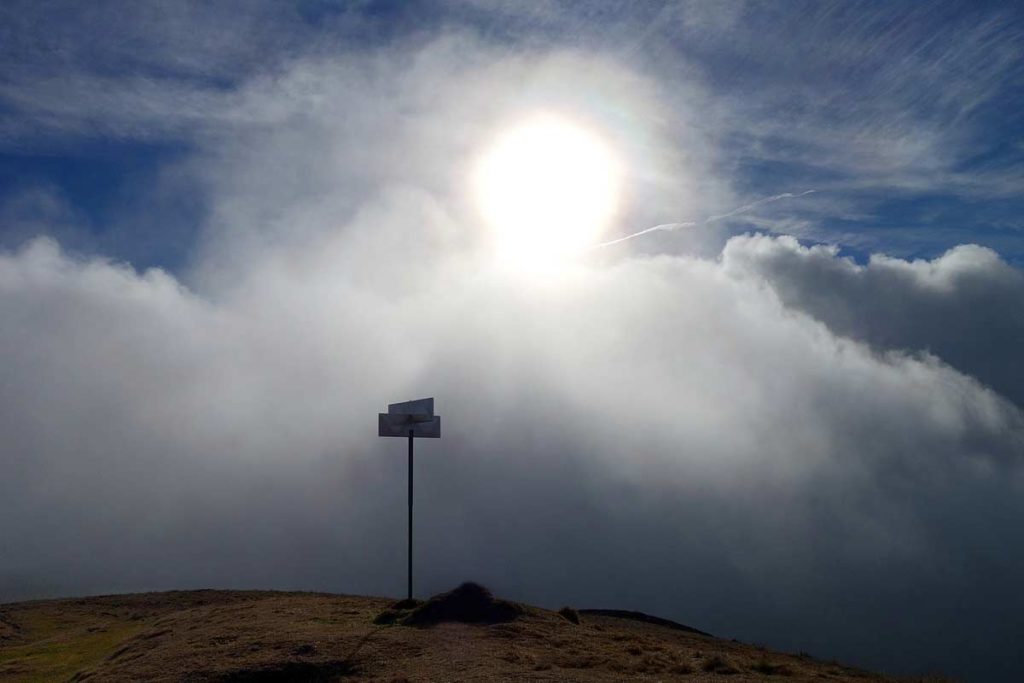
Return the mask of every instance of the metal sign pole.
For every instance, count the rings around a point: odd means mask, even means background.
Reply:
[[[434,414],[434,398],[424,398],[388,405],[388,413],[378,413],[378,437],[406,437],[408,441],[408,498],[407,597],[410,601],[413,596],[413,503],[414,481],[414,438],[440,438],[440,417]]]
[[[408,435],[408,599],[412,601],[413,591],[412,585],[413,567],[413,469],[414,447],[414,430],[410,429]]]

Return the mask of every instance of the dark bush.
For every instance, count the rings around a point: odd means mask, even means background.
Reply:
[[[558,614],[567,620],[578,625],[580,621],[579,613],[573,607],[565,606],[558,610]]]
[[[411,612],[401,623],[407,625],[425,627],[444,622],[483,623],[488,624],[508,622],[521,615],[525,611],[519,605],[495,598],[487,588],[468,581],[451,591],[434,596]]]

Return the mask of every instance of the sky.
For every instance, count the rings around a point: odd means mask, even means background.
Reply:
[[[376,438],[376,416],[389,402],[434,395],[444,435],[417,445],[417,593],[427,596],[469,579],[533,605],[639,609],[720,635],[895,673],[941,672],[968,681],[1014,681],[1023,678],[1024,573],[1024,361],[1024,13],[1015,3],[769,2],[176,2],[11,2],[0,12],[0,600],[191,587],[302,589],[398,596],[405,590],[405,452],[401,441]],[[555,213],[527,209],[530,261],[544,260],[566,226],[600,227],[595,244],[670,226],[549,262],[542,271],[503,264],[474,181],[482,153],[540,111],[594,134],[616,159],[614,212],[594,213],[607,194]],[[594,169],[561,169],[545,181],[558,199]]]

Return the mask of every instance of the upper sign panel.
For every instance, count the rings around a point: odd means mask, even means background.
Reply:
[[[434,398],[424,398],[388,405],[388,414],[395,415],[434,415]]]

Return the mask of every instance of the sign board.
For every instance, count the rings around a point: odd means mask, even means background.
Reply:
[[[388,413],[379,413],[379,429],[378,436],[383,437],[408,437],[411,429],[413,437],[422,438],[440,438],[440,416],[422,415],[395,415]]]
[[[388,414],[393,415],[426,415],[433,416],[434,412],[434,398],[423,398],[399,403],[389,404],[388,409]]]
[[[434,403],[434,398],[424,398],[400,403],[390,404],[387,413],[379,413],[379,437],[408,437],[411,429],[413,437],[426,438],[440,438],[440,416],[433,415]]]

